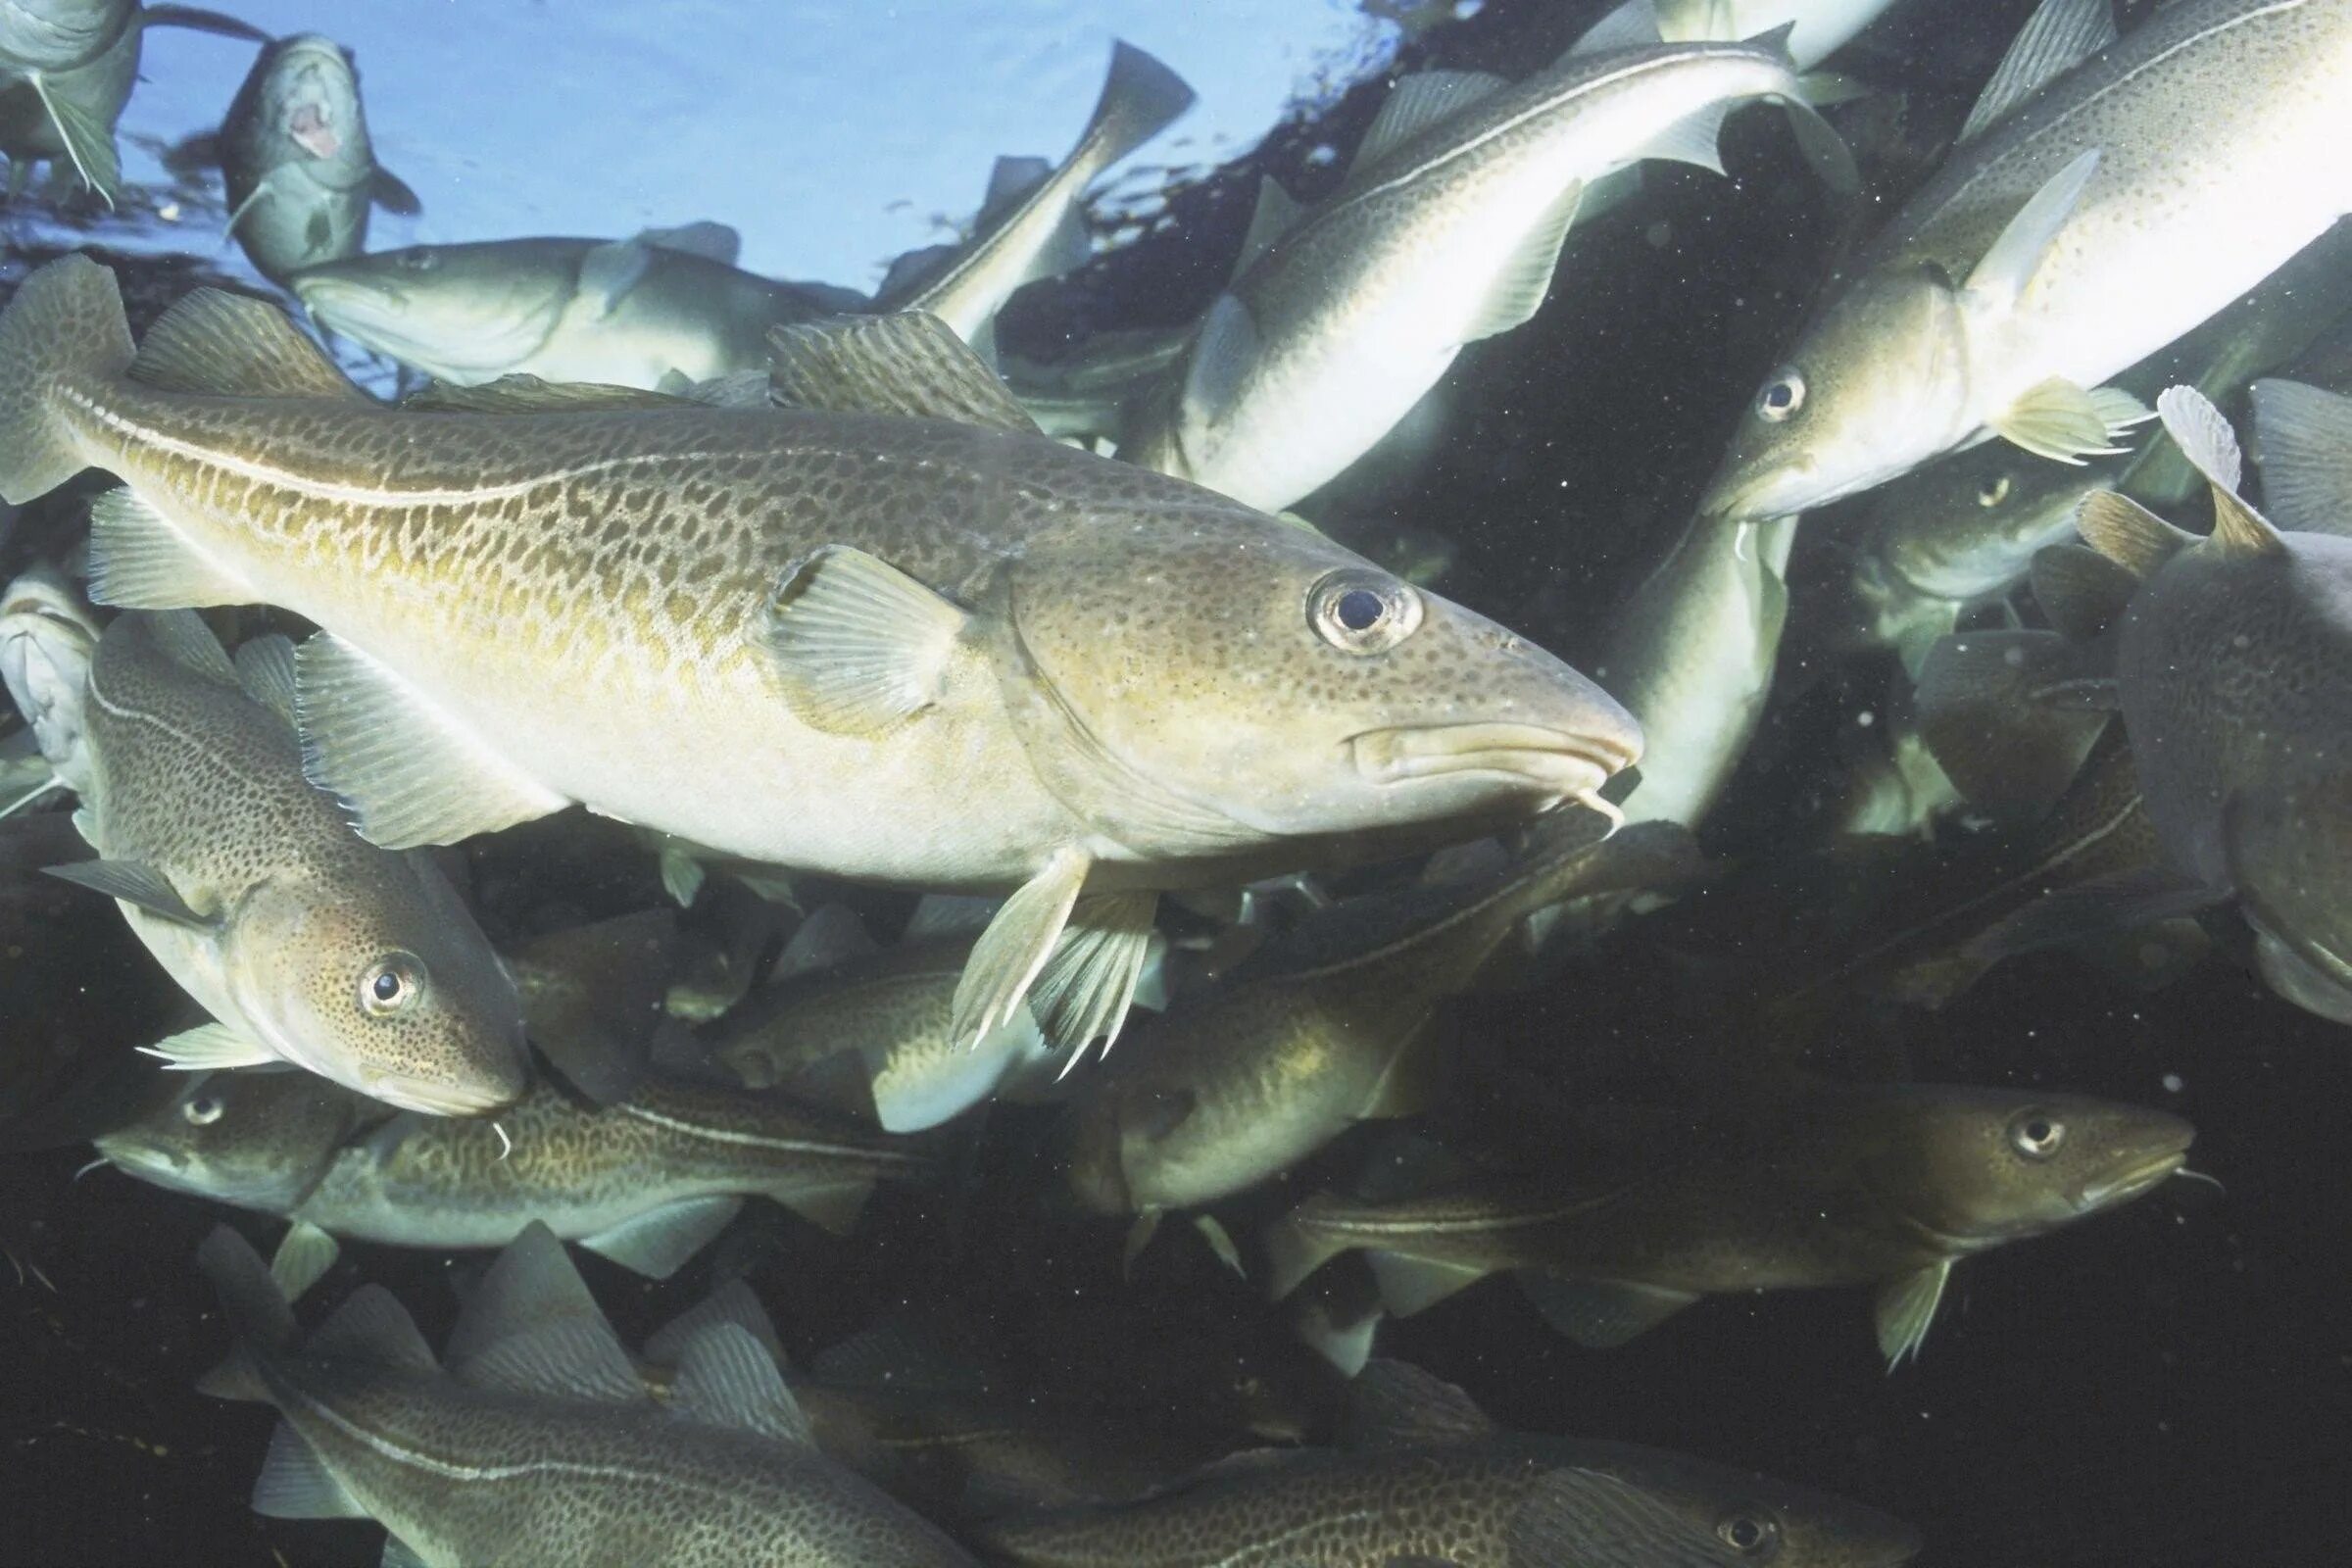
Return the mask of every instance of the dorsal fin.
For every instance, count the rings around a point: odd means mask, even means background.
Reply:
[[[356,1292],[304,1343],[304,1354],[374,1362],[413,1371],[431,1372],[437,1369],[435,1357],[404,1306],[382,1286],[369,1284]]]
[[[782,325],[771,332],[770,394],[781,407],[814,410],[871,413],[941,419],[1030,434],[1038,433],[1038,425],[986,364],[939,318],[920,311]]]
[[[736,1323],[717,1323],[704,1327],[687,1340],[679,1357],[668,1403],[678,1415],[704,1424],[752,1431],[780,1442],[814,1447],[814,1435],[807,1416],[784,1384],[773,1356],[748,1330]]]
[[[2019,32],[1984,89],[1956,140],[1962,144],[1985,132],[2054,79],[2118,39],[2110,0],[2043,0]]]
[[[1251,219],[1233,270],[1233,275],[1238,277],[1268,252],[1282,235],[1291,228],[1298,219],[1299,204],[1269,174],[1261,178]]]
[[[647,1396],[630,1361],[562,1246],[543,1222],[534,1221],[499,1255],[467,1300],[448,1343],[448,1362],[454,1375],[476,1386],[612,1402],[633,1402]]]
[[[879,950],[855,911],[845,905],[830,903],[820,906],[805,919],[777,956],[767,974],[768,983],[823,972]]]
[[[1408,1363],[1383,1358],[1370,1359],[1349,1388],[1346,1429],[1347,1446],[1363,1449],[1424,1447],[1471,1442],[1494,1435],[1497,1427],[1461,1389]]]
[[[369,401],[278,308],[259,299],[209,288],[196,290],[174,303],[149,329],[128,368],[129,377],[158,390],[187,394],[280,398],[327,398],[360,402]]]
[[[207,623],[193,610],[169,610],[146,612],[144,625],[154,646],[173,662],[194,673],[222,685],[235,685],[238,677],[229,657]]]
[[[2157,398],[2157,410],[2166,429],[2184,456],[2207,480],[2212,491],[2215,514],[2214,541],[2228,551],[2248,554],[2281,554],[2286,546],[2275,527],[2238,495],[2242,462],[2234,433],[2217,408],[2193,386],[2181,385],[2169,388]]]
[[[1595,23],[1566,50],[1566,56],[1573,57],[1640,47],[1655,46],[1664,40],[1659,15],[1653,0],[1627,0]]]
[[[639,242],[652,247],[694,256],[727,266],[734,266],[740,254],[741,240],[739,233],[728,225],[711,220],[698,220],[677,226],[644,229],[636,237]]]
[[[2139,578],[2149,577],[2179,550],[2195,543],[2197,537],[2178,528],[2132,500],[2113,491],[2100,490],[2086,495],[2077,511],[2077,527],[2082,538],[2097,552]]]
[[[2071,641],[2091,641],[2103,635],[2119,621],[2135,590],[2136,580],[2131,571],[2110,558],[2084,546],[2063,542],[2043,548],[2034,556],[2029,575],[2035,598],[2056,628]]]
[[[1033,156],[1000,156],[994,163],[975,222],[975,229],[984,230],[1038,189],[1053,173],[1053,164],[1045,158]]]
[[[692,398],[657,391],[596,383],[553,383],[533,375],[516,373],[478,385],[463,386],[434,382],[407,396],[398,406],[405,411],[438,413],[516,414],[629,409],[667,409],[704,406]]]
[[[1358,148],[1350,167],[1349,180],[1408,141],[1467,109],[1504,84],[1500,77],[1477,72],[1429,71],[1400,78],[1386,99]]]
[[[709,1297],[660,1329],[644,1345],[644,1358],[658,1365],[675,1366],[680,1362],[687,1344],[703,1331],[719,1324],[731,1324],[752,1335],[773,1361],[781,1366],[786,1356],[767,1313],[748,1284],[739,1277],[718,1285]]]
[[[249,639],[239,647],[233,661],[237,681],[249,697],[277,713],[289,726],[295,725],[295,648],[290,639],[282,634],[270,634]]]
[[[980,1393],[988,1389],[989,1376],[972,1355],[956,1353],[940,1343],[938,1337],[900,1319],[879,1323],[820,1351],[810,1364],[811,1370],[826,1382],[846,1387],[887,1387],[940,1392]]]

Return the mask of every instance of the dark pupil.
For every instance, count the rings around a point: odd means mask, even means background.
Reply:
[[[1385,612],[1385,603],[1379,595],[1365,588],[1346,592],[1337,603],[1336,613],[1341,624],[1349,630],[1360,632],[1373,626]]]
[[[2042,1121],[2034,1121],[2028,1124],[2026,1131],[2028,1140],[2034,1144],[2046,1143],[2051,1135],[2050,1125]]]
[[[1757,1544],[1762,1538],[1762,1528],[1752,1520],[1742,1518],[1734,1521],[1730,1530],[1730,1539],[1735,1545],[1743,1549]]]
[[[372,985],[373,996],[380,1002],[388,1004],[398,998],[403,985],[397,974],[387,971],[376,976]]]
[[[1793,391],[1787,382],[1773,384],[1766,393],[1765,400],[1767,406],[1776,409],[1785,409],[1793,402]]]

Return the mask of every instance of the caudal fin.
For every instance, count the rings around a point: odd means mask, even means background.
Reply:
[[[228,1358],[199,1381],[198,1389],[217,1397],[264,1401],[270,1397],[251,1357],[252,1350],[282,1350],[292,1346],[297,1332],[292,1310],[267,1265],[241,1236],[223,1224],[215,1228],[198,1250],[198,1262],[215,1288],[237,1343]]]
[[[1106,81],[1072,164],[1083,164],[1087,179],[1128,155],[1183,115],[1197,99],[1194,90],[1166,65],[1143,50],[1121,41],[1115,43]]]
[[[0,499],[14,505],[27,503],[61,484],[87,466],[60,413],[63,388],[121,375],[135,353],[116,279],[109,270],[78,254],[50,262],[27,276],[0,317]]]

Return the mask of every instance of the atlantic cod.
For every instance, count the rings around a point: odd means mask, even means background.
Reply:
[[[1156,892],[1431,847],[1596,794],[1641,749],[1638,727],[1582,674],[1484,617],[1401,582],[1320,537],[1200,489],[1048,441],[939,322],[906,314],[778,335],[777,388],[810,409],[713,410],[637,392],[530,385],[452,391],[460,411],[387,410],[362,396],[279,312],[260,302],[200,290],[166,313],[135,357],[112,274],[72,256],[28,276],[0,321],[0,497],[33,497],[96,463],[128,481],[94,508],[93,594],[119,606],[277,603],[325,628],[301,649],[297,703],[308,773],[350,806],[362,833],[386,848],[449,842],[548,814],[571,803],[754,859],[920,887],[1014,891],[979,940],[956,1002],[956,1033],[972,1040],[1008,1018],[1025,997],[1057,1047],[1115,1032],[1148,951]]]
[[[55,784],[77,793],[87,788],[91,777],[87,744],[87,674],[102,631],[87,608],[56,572],[38,566],[16,578],[0,596],[0,679],[26,724]],[[0,808],[12,808],[15,800],[5,800]]]
[[[2069,465],[2114,450],[2122,432],[2149,416],[2144,405],[2103,383],[2244,294],[2352,208],[2352,169],[2338,154],[2352,134],[2352,0],[2183,0],[2156,9],[2118,44],[2107,0],[2044,0],[1987,88],[1945,166],[1862,253],[1788,359],[1755,394],[1701,510],[1733,521],[1802,513],[1888,481],[1939,454],[1998,435],[2034,454]]]
[[[840,295],[760,277],[732,266],[739,244],[733,230],[704,221],[614,240],[529,237],[384,251],[313,266],[287,281],[320,326],[453,386],[471,386],[521,373],[559,382],[587,382],[653,389],[674,378],[699,381],[760,368],[767,363],[766,334],[776,326],[809,320],[847,302]]]
[[[1853,170],[1843,145],[1802,99],[1794,69],[1777,46],[1657,42],[1642,48],[1578,51],[1514,85],[1475,73],[1432,72],[1399,79],[1358,149],[1345,184],[1304,215],[1277,184],[1265,182],[1231,286],[1207,310],[1185,356],[1128,424],[1122,457],[1276,512],[1338,475],[1399,422],[1468,343],[1513,329],[1533,318],[1545,300],[1562,247],[1586,194],[1598,182],[1645,158],[1674,159],[1720,171],[1718,132],[1729,111],[1754,99],[1786,104],[1806,149],[1838,184],[1851,186]]]
[[[370,210],[376,206],[409,217],[420,211],[416,194],[376,162],[351,52],[328,37],[309,32],[275,41],[265,48],[228,109],[218,136],[219,156],[231,211],[227,224],[259,270],[281,283],[302,268],[357,255],[365,249]]]
[[[1635,1446],[1513,1433],[1498,1427],[1458,1389],[1403,1363],[1374,1360],[1356,1380],[1343,1447],[1264,1451],[1217,1466],[1128,1508],[1063,1511],[981,1527],[976,1538],[1005,1562],[1027,1568],[1218,1568],[1241,1563],[1301,1568],[1696,1568],[1768,1561],[1780,1568],[1897,1568],[1920,1550],[1916,1532],[1876,1510],[1770,1478]]]
[[[2070,1096],[1935,1086],[1823,1090],[1715,1117],[1660,1115],[1626,1172],[1600,1179],[1483,1173],[1426,1197],[1383,1203],[1313,1198],[1268,1233],[1275,1295],[1286,1295],[1314,1268],[1349,1250],[1367,1250],[1391,1313],[1413,1314],[1494,1272],[1514,1272],[1546,1320],[1577,1343],[1600,1348],[1625,1343],[1710,1294],[1874,1284],[1879,1346],[1893,1365],[1916,1353],[1928,1331],[1955,1263],[1968,1255],[2098,1214],[2145,1193],[2180,1169],[2194,1130],[2168,1113]]]
[[[1104,87],[1076,146],[1059,166],[1049,169],[1042,160],[1001,159],[995,168],[974,239],[932,266],[916,266],[913,276],[887,280],[874,306],[880,311],[914,310],[937,317],[965,341],[988,355],[993,345],[993,323],[999,308],[1025,282],[1067,271],[1084,263],[1091,254],[1080,198],[1097,177],[1179,118],[1196,101],[1192,88],[1153,56],[1123,42],[1115,42]]]
[[[119,615],[100,638],[85,688],[89,780],[74,821],[101,858],[53,868],[51,873],[115,898],[140,941],[216,1021],[151,1049],[156,1055],[190,1069],[290,1063],[395,1105],[438,1115],[471,1115],[514,1102],[529,1082],[520,1012],[512,983],[471,915],[426,857],[383,849],[359,838],[335,802],[306,779],[293,722],[295,650],[281,637],[248,642],[235,665],[195,613],[181,611]]]
[[[443,1568],[495,1562],[505,1568],[563,1568],[593,1561],[656,1568],[789,1563],[813,1568],[973,1568],[973,1560],[933,1527],[815,1449],[808,1425],[765,1350],[739,1325],[718,1322],[687,1338],[666,1399],[657,1402],[556,1239],[536,1225],[510,1247],[476,1288],[437,1358],[400,1303],[380,1286],[365,1286],[307,1338],[251,1247],[222,1226],[198,1250],[237,1341],[229,1357],[198,1385],[218,1397],[269,1402],[285,1418],[264,1463],[252,1503],[264,1516],[310,1519],[373,1518],[391,1533],[388,1561]]]

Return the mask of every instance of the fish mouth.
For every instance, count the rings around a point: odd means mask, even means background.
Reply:
[[[387,1074],[364,1079],[358,1087],[365,1095],[396,1108],[442,1116],[475,1116],[510,1107],[520,1099],[520,1090],[503,1085],[469,1085],[401,1077]]]
[[[1578,734],[1537,725],[1488,722],[1468,724],[1401,727],[1363,732],[1346,743],[1357,772],[1383,788],[1473,774],[1515,780],[1555,803],[1566,800],[1597,800],[1598,786],[1639,760],[1640,742],[1603,734]]]
[[[1712,483],[1697,508],[1699,516],[1715,522],[1758,522],[1794,514],[1827,503],[1825,499],[1801,494],[1814,471],[1810,463],[1788,462],[1742,473],[1735,471]],[[1795,493],[1803,496],[1799,501],[1785,501],[1778,498]]]
[[[323,105],[316,102],[303,102],[294,109],[287,122],[287,135],[311,157],[321,160],[333,159],[341,150],[342,143]]]
[[[2085,1211],[2096,1211],[2135,1198],[2170,1178],[2186,1164],[2186,1148],[2182,1147],[2143,1161],[2102,1182],[2083,1186],[2079,1195],[2079,1206]]]

